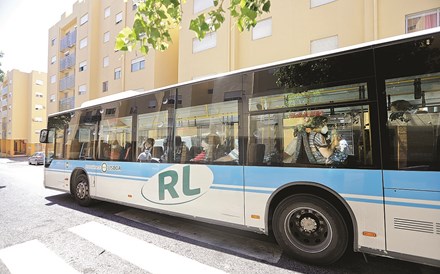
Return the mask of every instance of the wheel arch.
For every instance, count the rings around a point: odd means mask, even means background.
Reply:
[[[311,194],[331,202],[340,213],[346,222],[347,226],[353,245],[353,249],[354,251],[358,241],[358,230],[356,218],[351,208],[346,201],[337,192],[330,188],[319,183],[303,181],[301,182],[294,182],[287,184],[273,192],[268,201],[266,208],[266,218],[265,223],[267,232],[272,234],[272,220],[276,207],[286,198],[295,194]]]
[[[86,170],[83,168],[78,167],[73,170],[70,177],[70,192],[73,196],[74,192],[73,187],[74,184],[72,183],[79,174],[85,174],[89,180],[89,177]]]

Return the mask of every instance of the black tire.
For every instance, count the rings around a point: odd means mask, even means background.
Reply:
[[[326,201],[314,195],[302,194],[298,194],[286,198],[278,205],[274,213],[272,224],[274,236],[282,249],[291,256],[304,262],[321,265],[329,265],[339,260],[344,254],[347,249],[350,237],[348,231],[347,226],[343,218],[336,208]]]
[[[82,173],[75,177],[73,187],[72,189],[73,193],[72,193],[76,201],[79,205],[84,206],[86,207],[91,205],[92,201],[93,201],[90,196],[90,189],[87,175],[83,173]]]

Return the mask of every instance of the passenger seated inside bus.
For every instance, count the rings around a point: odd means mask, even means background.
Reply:
[[[152,138],[147,138],[147,139],[142,145],[143,150],[138,156],[137,160],[140,162],[148,162],[152,160],[152,149],[154,145],[155,140]]]
[[[268,165],[278,165],[283,162],[283,153],[281,147],[281,141],[279,138],[275,138],[274,140],[273,138],[273,148],[268,154],[264,156],[264,158],[263,162]]]
[[[324,116],[315,116],[308,122],[303,125],[298,126],[293,132],[294,137],[290,143],[286,147],[283,153],[284,158],[283,162],[286,163],[314,164],[335,165],[345,164],[349,154],[347,141],[343,139],[341,135],[334,130],[329,133],[327,125],[328,118]]]
[[[202,139],[201,144],[201,146],[202,150],[193,158],[189,160],[192,162],[205,162],[207,159],[207,153],[209,149],[209,145],[208,142],[207,137],[206,137]]]
[[[177,136],[179,135],[175,136],[175,141],[174,158],[174,162],[177,163],[185,163],[187,160],[189,150],[185,143],[184,141],[183,143],[181,136]]]
[[[226,155],[219,158],[214,161],[216,162],[234,162],[238,163],[239,156],[238,143],[238,139],[235,139],[234,144],[234,148]]]
[[[122,148],[118,141],[116,140],[114,140],[111,145],[110,158],[112,160],[120,160]]]

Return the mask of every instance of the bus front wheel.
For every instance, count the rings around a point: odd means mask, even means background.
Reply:
[[[343,218],[336,208],[326,201],[314,195],[303,194],[299,194],[285,198],[275,209],[273,221],[273,231],[276,239],[281,248],[287,253],[293,257],[308,263],[327,265],[335,262],[341,258],[345,252],[347,248],[349,240],[349,235],[346,224]]]
[[[76,176],[73,187],[74,195],[76,201],[79,205],[84,206],[90,206],[92,202],[92,200],[90,196],[90,191],[88,179],[87,175],[83,173],[82,173],[77,176]]]

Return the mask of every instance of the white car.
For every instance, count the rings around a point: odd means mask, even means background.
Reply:
[[[44,156],[45,158],[44,152],[37,152],[28,158],[28,161],[29,165],[33,164],[35,165],[44,164]]]

